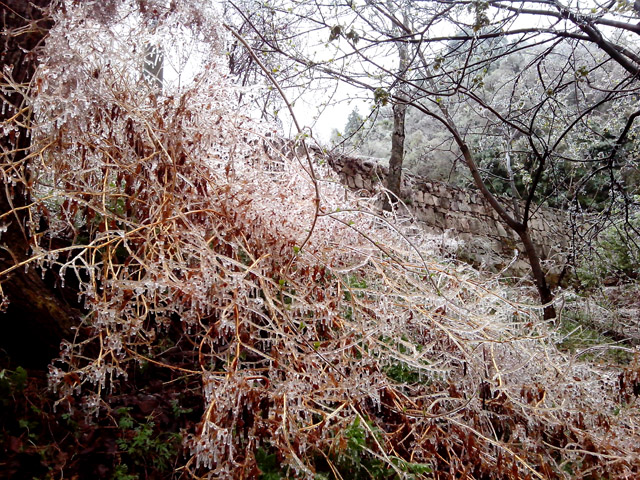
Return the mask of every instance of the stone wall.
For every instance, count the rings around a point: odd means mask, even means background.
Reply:
[[[417,222],[429,233],[450,236],[462,241],[463,245],[459,254],[471,262],[493,270],[503,268],[514,256],[515,249],[521,252],[525,250],[516,234],[506,227],[493,209],[479,192],[468,190],[406,174],[403,180],[402,199]],[[565,253],[570,245],[566,214],[559,210],[547,208],[537,208],[531,220],[530,227],[533,241],[539,246],[541,255],[550,274],[557,274],[564,265]],[[360,190],[372,193],[381,191],[382,180],[387,176],[388,169],[374,161],[339,155],[331,155],[328,162],[340,176],[343,182],[353,190]],[[510,272],[518,275],[530,270],[522,253],[510,268]],[[506,199],[504,205],[512,205]]]

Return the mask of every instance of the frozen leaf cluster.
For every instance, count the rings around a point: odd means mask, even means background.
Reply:
[[[638,381],[637,366],[621,373],[569,360],[554,349],[551,325],[539,321],[536,312],[493,282],[483,282],[471,269],[435,261],[426,250],[431,241],[376,213],[373,199],[355,198],[298,143],[279,139],[272,125],[259,124],[235,110],[236,89],[228,80],[221,46],[225,35],[212,14],[195,2],[109,2],[98,16],[95,2],[62,2],[44,50],[32,97],[33,122],[30,173],[33,217],[47,222],[32,222],[33,259],[77,286],[87,314],[73,343],[66,343],[49,379],[64,400],[81,394],[89,411],[98,413],[102,399],[141,363],[150,361],[199,379],[205,401],[200,424],[188,437],[189,468],[215,478],[255,478],[259,473],[255,455],[260,448],[274,451],[293,477],[314,478],[318,455],[336,459],[354,450],[344,434],[363,424],[364,453],[380,460],[400,477],[407,477],[407,462],[458,473],[471,464],[478,474],[507,478],[561,476],[567,463],[630,477],[638,467],[637,414],[632,408],[615,416],[611,413],[621,402],[631,402]],[[141,76],[146,44],[160,40],[166,51],[185,34],[210,46],[192,83],[156,91]],[[181,363],[171,363],[156,353],[168,338],[180,344]]]

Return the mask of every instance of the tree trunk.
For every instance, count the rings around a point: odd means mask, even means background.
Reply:
[[[382,209],[390,211],[394,202],[400,197],[402,180],[402,169],[404,158],[405,124],[406,112],[407,108],[405,87],[406,83],[404,79],[408,62],[408,55],[407,46],[403,43],[397,44],[399,55],[399,71],[398,75],[400,82],[400,87],[395,96],[396,100],[393,106],[393,116],[394,120],[391,147],[391,153],[389,163],[389,172],[386,181],[386,185],[388,189],[392,194],[392,199],[386,198]]]
[[[497,213],[508,227],[517,233],[524,245],[526,254],[532,270],[532,275],[542,303],[547,306],[544,307],[544,319],[550,319],[556,318],[555,308],[551,303],[554,298],[541,265],[540,261],[540,257],[531,238],[525,217],[520,221],[512,217],[503,206],[488,189],[481,177],[480,172],[472,156],[471,151],[453,125],[450,125],[450,130],[454,135],[455,140],[459,147],[476,185],[480,190],[483,196]],[[526,212],[522,215],[529,216]]]
[[[26,186],[28,176],[25,159],[30,144],[25,126],[21,127],[0,139],[0,216],[0,224],[7,229],[0,235],[0,273],[0,286],[5,304],[0,317],[0,347],[14,363],[32,367],[45,367],[58,352],[60,341],[71,333],[71,328],[79,313],[67,304],[43,279],[41,274],[35,266],[13,268],[28,258],[30,241],[25,227],[26,210],[16,210],[30,203]],[[3,48],[0,54],[1,76],[7,75],[10,70],[13,81],[26,87],[32,79],[36,66],[35,50],[43,41],[51,24],[46,12],[51,0],[4,0],[2,7],[2,30],[0,37]],[[19,110],[25,107],[23,95],[19,92],[11,92],[3,97],[0,112],[0,121],[6,121],[16,115],[24,126],[29,119],[28,114],[18,114]]]
[[[406,104],[402,103],[398,103],[393,106],[394,124],[392,136],[391,154],[389,164],[389,172],[387,178],[387,187],[395,197],[400,197],[401,191],[402,169],[404,154],[405,126]],[[385,201],[385,209],[390,210],[391,205],[389,201]],[[391,199],[394,204],[396,199]]]
[[[529,229],[525,227],[516,231],[524,245],[526,254],[529,261],[534,279],[541,301],[545,306],[543,311],[545,320],[556,319],[556,313],[555,308],[552,302],[554,298],[541,265],[540,257],[530,237]]]

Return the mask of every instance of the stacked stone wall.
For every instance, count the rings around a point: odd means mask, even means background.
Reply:
[[[516,234],[505,226],[498,215],[480,193],[410,175],[404,175],[402,189],[402,200],[421,227],[429,233],[452,236],[464,243],[460,254],[473,262],[492,269],[502,268],[514,255],[515,250],[522,252],[524,248]],[[550,273],[556,272],[563,267],[565,255],[569,247],[569,237],[566,214],[560,210],[541,207],[535,207],[530,223],[531,234]],[[353,190],[374,193],[380,191],[389,169],[372,160],[338,155],[329,157],[329,163],[340,176],[343,183]],[[519,274],[529,269],[522,253],[510,270]],[[511,213],[514,207],[509,199],[504,199],[503,203]]]

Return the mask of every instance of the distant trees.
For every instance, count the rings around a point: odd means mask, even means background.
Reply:
[[[470,178],[503,221],[520,239],[548,318],[555,316],[552,294],[542,267],[540,253],[530,237],[529,223],[538,203],[550,203],[579,211],[586,203],[585,194],[589,189],[608,213],[633,210],[636,185],[626,181],[638,170],[637,156],[633,156],[636,127],[640,52],[633,37],[640,33],[635,12],[627,2],[585,7],[545,0],[541,1],[491,2],[444,1],[424,2],[355,2],[327,7],[310,2],[295,2],[297,19],[297,39],[307,30],[313,32],[309,39],[324,35],[325,48],[320,56],[313,48],[291,50],[282,43],[271,45],[284,57],[372,93],[375,104],[408,105],[432,119],[451,141],[453,155],[465,165]],[[267,7],[274,16],[291,17],[289,1],[275,1]],[[406,67],[398,69],[392,65],[397,45],[406,51]],[[522,200],[522,205],[500,199],[498,193]],[[400,156],[396,148],[396,165]],[[500,182],[492,180],[498,174]]]
[[[365,125],[366,119],[361,116],[356,106],[349,114],[346,120],[343,131],[340,131],[337,127],[332,130],[330,141],[334,146],[348,146],[354,149],[359,149],[362,147],[363,139],[363,128]]]
[[[350,137],[356,134],[361,130],[365,120],[359,113],[357,108],[354,108],[348,117],[345,126],[343,135],[346,137]]]

